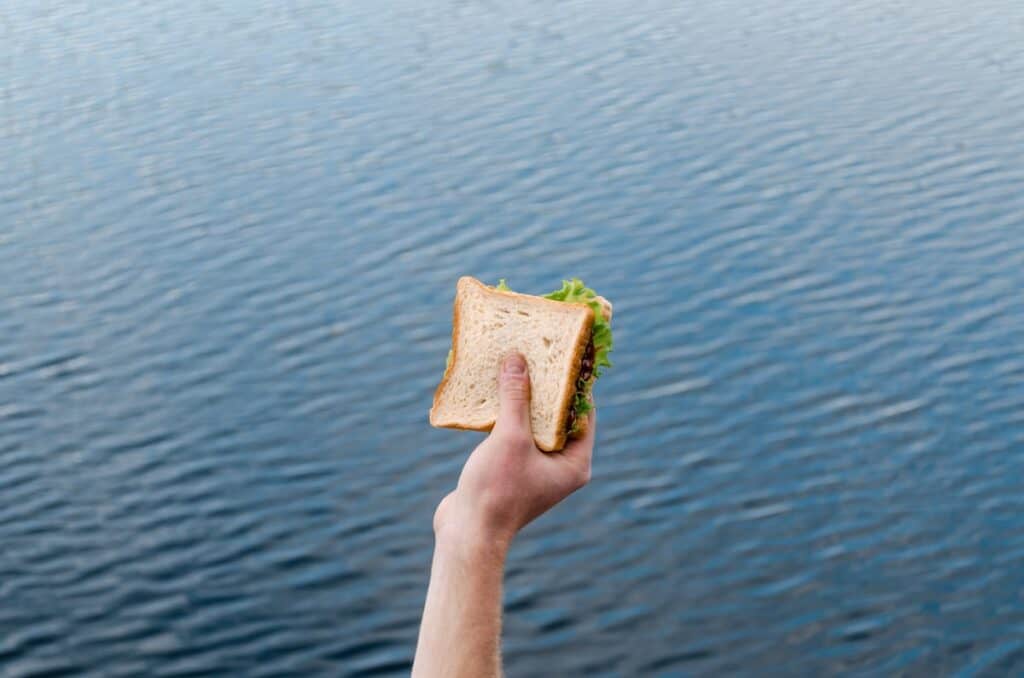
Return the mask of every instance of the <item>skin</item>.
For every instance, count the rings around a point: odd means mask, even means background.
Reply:
[[[525,361],[514,353],[503,362],[499,375],[499,414],[491,434],[473,451],[462,470],[456,489],[442,500],[434,515],[435,548],[430,579],[412,674],[416,678],[495,678],[502,675],[500,652],[502,583],[507,552],[515,536],[523,527],[589,481],[595,426],[593,411],[586,436],[570,442],[562,452],[544,453],[534,445],[530,421],[530,385]]]

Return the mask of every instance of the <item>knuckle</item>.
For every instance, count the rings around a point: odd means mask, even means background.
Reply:
[[[514,428],[510,427],[502,430],[500,438],[503,443],[510,448],[521,449],[528,447],[532,444],[532,436],[526,430],[516,427]]]
[[[576,481],[580,488],[586,485],[590,482],[592,473],[590,465],[589,464],[577,470]]]

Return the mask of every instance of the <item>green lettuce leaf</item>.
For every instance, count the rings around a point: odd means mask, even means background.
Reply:
[[[577,391],[574,398],[575,422],[573,432],[577,431],[579,424],[593,408],[590,395],[594,382],[601,376],[603,367],[613,367],[608,357],[613,347],[613,342],[611,326],[605,317],[601,305],[596,299],[597,293],[588,287],[577,277],[569,281],[563,281],[562,287],[544,296],[544,298],[571,303],[586,303],[594,312],[595,318],[592,335],[594,346],[594,369],[592,375],[583,388]],[[510,291],[505,279],[501,279],[495,289]]]
[[[574,303],[585,303],[591,307],[595,315],[595,320],[593,330],[593,338],[595,350],[595,367],[594,372],[595,378],[600,376],[602,367],[613,366],[608,357],[612,349],[613,345],[611,326],[605,318],[600,304],[596,299],[597,293],[586,286],[579,278],[563,282],[562,288],[543,296],[549,299]]]

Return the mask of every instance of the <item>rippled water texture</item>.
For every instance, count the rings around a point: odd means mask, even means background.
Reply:
[[[513,549],[507,582],[506,659],[510,675],[691,675],[881,673],[996,675],[1024,673],[1024,4],[1016,2],[635,2],[209,3],[202,2],[5,2],[0,25],[0,676],[400,675],[408,671],[426,582],[433,511],[478,435],[429,429],[425,416],[447,352],[454,281],[462,273],[540,293],[577,274],[616,302],[616,366],[599,385],[600,433],[593,484],[528,529]]]

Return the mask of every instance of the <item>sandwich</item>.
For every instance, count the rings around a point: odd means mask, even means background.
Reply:
[[[536,446],[544,451],[561,450],[570,438],[580,437],[587,431],[588,414],[593,407],[592,389],[603,368],[612,366],[608,357],[612,347],[611,304],[577,279],[563,282],[562,288],[542,297],[512,292],[503,280],[494,288],[471,277],[459,278],[454,304],[452,343],[444,375],[435,393],[429,422],[436,427],[490,432],[498,414],[498,374],[503,358],[515,351],[526,359],[531,383],[531,423]]]

